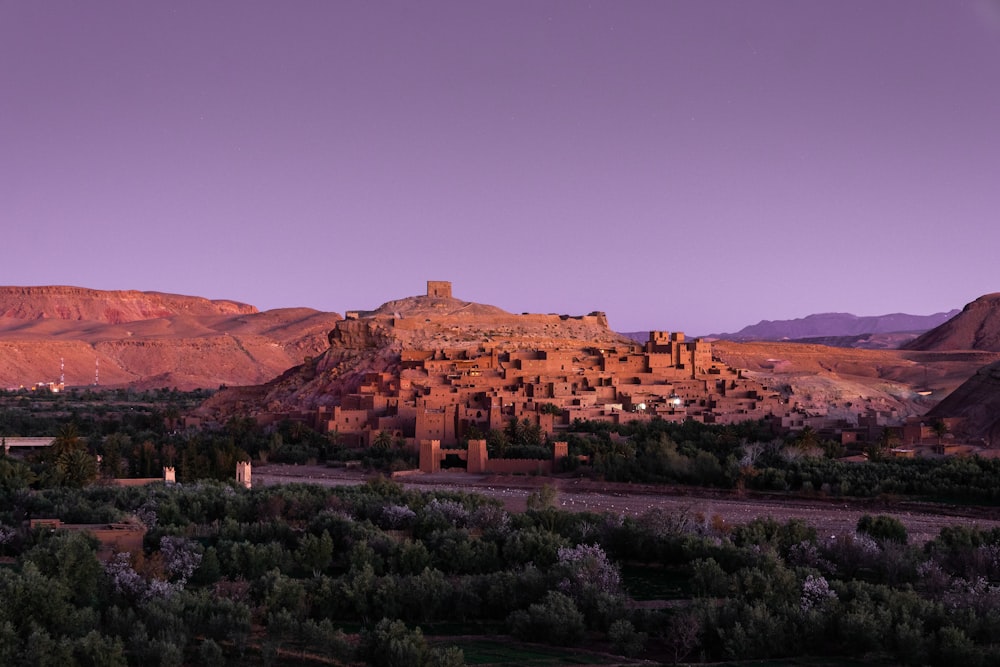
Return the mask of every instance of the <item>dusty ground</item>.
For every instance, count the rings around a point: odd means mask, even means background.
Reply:
[[[407,488],[458,490],[477,493],[500,499],[509,511],[524,511],[528,496],[547,482],[557,488],[556,505],[568,510],[604,512],[637,515],[654,508],[686,513],[703,520],[721,520],[728,524],[741,524],[758,517],[771,517],[780,521],[798,518],[816,527],[820,534],[833,535],[854,530],[859,518],[865,514],[892,514],[908,528],[911,543],[922,543],[936,536],[943,526],[959,524],[987,528],[1000,527],[1000,508],[952,506],[906,501],[892,502],[851,499],[806,499],[757,496],[739,497],[732,493],[706,491],[682,487],[660,487],[645,485],[611,484],[578,479],[510,476],[475,475],[463,472],[416,473],[398,477],[397,481]],[[362,484],[368,476],[361,472],[315,466],[266,465],[253,468],[253,482],[260,485],[300,482],[332,486]]]

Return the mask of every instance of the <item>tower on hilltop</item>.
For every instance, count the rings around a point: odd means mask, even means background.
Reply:
[[[444,298],[452,298],[452,286],[450,281],[433,281],[427,280],[427,297]]]

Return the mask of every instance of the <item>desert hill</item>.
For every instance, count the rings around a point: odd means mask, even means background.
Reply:
[[[194,316],[248,314],[257,313],[257,308],[246,304],[223,300],[212,301],[199,297],[181,296],[156,292],[124,291],[104,291],[68,286],[30,286],[26,287],[8,286],[0,288],[0,321],[9,319],[15,320],[52,319],[104,322],[112,324],[184,315]]]
[[[927,414],[928,418],[957,418],[961,420],[957,435],[967,438],[982,438],[992,445],[1000,441],[1000,362],[994,362],[981,368],[965,382],[948,395]],[[981,297],[968,304],[956,317],[924,334],[905,347],[911,350],[945,351],[952,350],[1000,351],[1000,293],[993,293]]]
[[[857,404],[870,399],[903,417],[922,415],[957,388],[983,366],[1000,360],[1000,353],[972,351],[922,351],[853,349],[795,342],[748,342],[714,341],[713,355],[733,367],[746,369],[749,375],[775,386],[786,385],[797,399],[806,402],[816,412],[849,414]]]
[[[1000,351],[1000,293],[993,293],[982,296],[965,306],[961,312],[946,322],[923,334],[903,347],[910,350],[963,350]]]
[[[494,306],[465,301],[448,296],[421,295],[390,301],[371,311],[349,311],[348,318],[337,322],[329,335],[329,349],[311,362],[290,370],[265,385],[232,389],[218,394],[205,405],[207,413],[220,412],[226,414],[238,411],[292,412],[339,404],[340,397],[356,390],[367,373],[378,372],[400,373],[402,368],[401,354],[407,350],[433,350],[464,351],[570,348],[600,345],[629,345],[632,341],[610,329],[603,313],[597,311],[584,316],[546,314],[513,314]]]
[[[283,309],[261,312],[253,306],[236,302],[153,292],[91,290],[77,287],[51,286],[47,287],[0,287],[0,387],[30,386],[38,382],[58,382],[62,364],[67,385],[92,385],[98,372],[101,386],[174,387],[185,389],[251,384],[265,381],[327,348],[327,334],[341,316],[305,308]]]

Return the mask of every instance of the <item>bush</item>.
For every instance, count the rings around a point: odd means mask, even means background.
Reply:
[[[541,641],[563,646],[576,644],[583,637],[585,627],[584,615],[579,611],[571,598],[556,591],[549,591],[541,603],[532,604],[527,610],[514,611],[507,619],[512,634],[522,640]]]
[[[896,518],[885,515],[871,516],[866,514],[859,519],[857,526],[857,531],[870,537],[879,542],[895,542],[901,544],[906,544],[908,540],[908,533],[906,527]]]

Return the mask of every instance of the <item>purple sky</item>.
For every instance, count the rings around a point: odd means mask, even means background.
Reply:
[[[580,314],[603,309],[615,330],[680,329],[692,335],[736,330],[748,324],[830,311],[927,314],[954,308],[1000,288],[1000,7],[996,0],[656,1],[338,2],[101,2],[0,0],[0,219],[3,245],[0,284],[154,290],[244,301],[265,309],[297,305],[341,312],[423,292],[426,279],[452,280],[455,296],[516,311]]]

